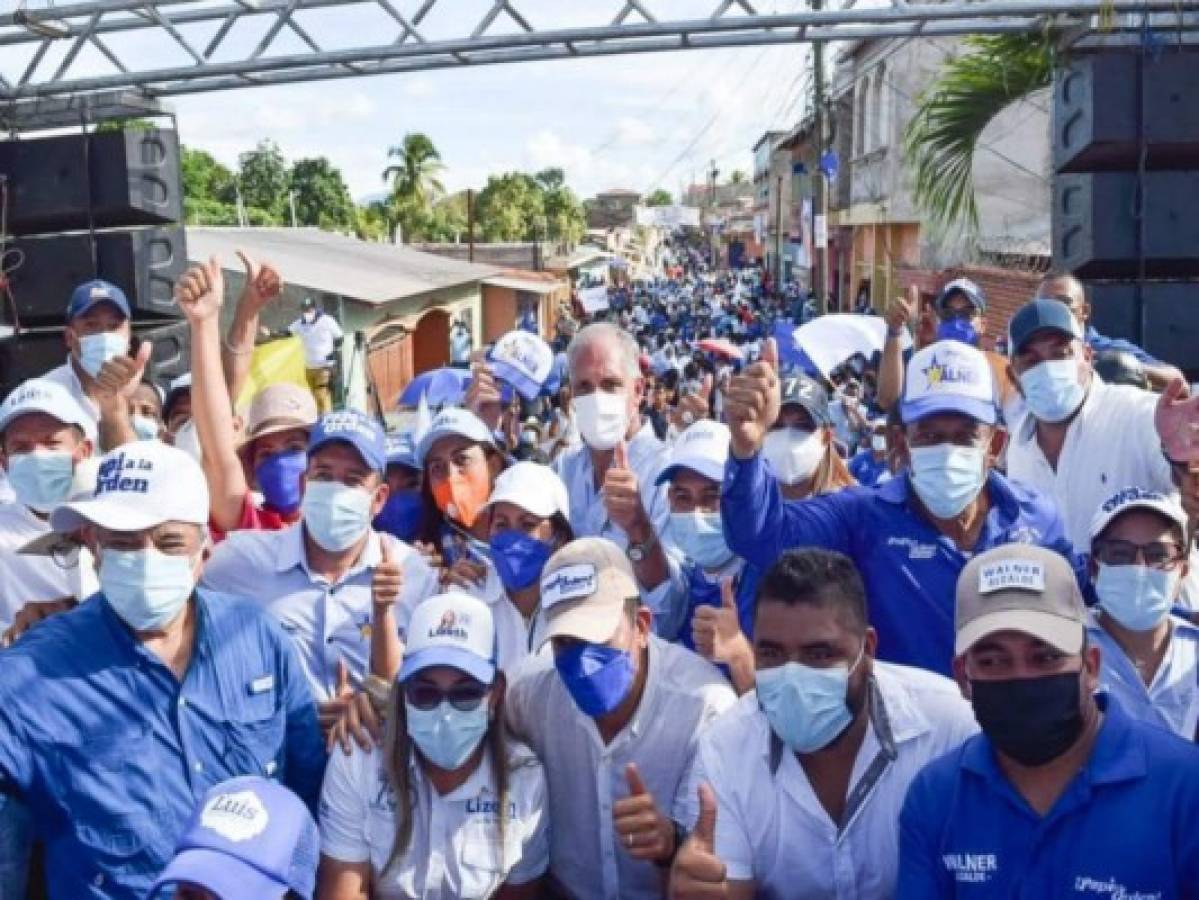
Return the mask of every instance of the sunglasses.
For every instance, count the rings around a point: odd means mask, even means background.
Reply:
[[[404,687],[404,695],[407,703],[418,710],[431,711],[447,701],[454,708],[463,712],[476,710],[488,693],[489,688],[477,682],[456,684],[447,691],[427,682],[416,681],[407,683]]]
[[[1182,560],[1185,555],[1183,548],[1173,542],[1154,542],[1146,544],[1139,544],[1122,540],[1111,539],[1096,543],[1096,557],[1103,565],[1120,566],[1134,565],[1139,557],[1143,558],[1145,566],[1160,569],[1168,569]]]

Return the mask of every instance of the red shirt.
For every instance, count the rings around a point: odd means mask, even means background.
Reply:
[[[259,508],[254,505],[252,496],[248,491],[244,498],[239,520],[235,530],[259,530],[272,531],[283,530],[301,519],[300,508],[286,515],[269,508]],[[210,529],[214,543],[223,540],[226,534],[210,522]]]

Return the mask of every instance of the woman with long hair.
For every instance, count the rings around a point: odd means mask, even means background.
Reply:
[[[402,898],[492,898],[519,900],[539,896],[549,852],[545,781],[541,764],[528,749],[507,739],[502,719],[506,681],[494,658],[495,630],[489,608],[478,600],[456,592],[434,596],[416,607],[409,624],[407,653],[390,696],[385,735],[381,747],[331,755],[322,792],[320,818],[322,851],[318,882],[318,900],[398,900]]]
[[[763,453],[780,486],[783,497],[788,500],[798,500],[817,495],[831,493],[856,483],[836,447],[827,391],[817,381],[801,374],[783,374],[782,379],[782,401],[779,414],[764,442]]]

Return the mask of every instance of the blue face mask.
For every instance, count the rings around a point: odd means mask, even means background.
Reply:
[[[509,591],[518,591],[533,585],[539,578],[546,563],[554,551],[553,545],[516,530],[505,530],[494,535],[490,541],[491,558],[503,584]]]
[[[93,378],[97,377],[104,364],[114,358],[128,352],[129,342],[126,336],[118,332],[103,332],[84,336],[79,339],[79,365]]]
[[[578,707],[585,715],[595,718],[609,713],[616,709],[629,693],[635,678],[631,655],[623,650],[602,645],[577,642],[566,647],[554,655],[555,666],[567,690]]]
[[[979,339],[977,331],[970,321],[957,318],[941,322],[937,331],[937,341],[948,340],[954,340],[974,347],[978,347]]]
[[[690,512],[692,513],[671,513],[670,518],[670,531],[675,541],[684,554],[705,569],[715,569],[727,563],[734,555],[726,543],[723,533],[721,513]]]
[[[1140,565],[1100,565],[1095,585],[1101,609],[1128,630],[1140,632],[1152,630],[1169,615],[1178,586],[1178,573]]]
[[[134,431],[140,440],[154,440],[158,438],[160,431],[160,425],[157,419],[138,415],[133,415],[131,418],[131,424]]]
[[[126,624],[136,631],[150,631],[158,629],[172,621],[180,612],[196,586],[193,574],[194,557],[165,554],[155,549],[134,551],[103,550],[101,556],[99,579],[100,587],[109,605]]]
[[[1044,361],[1023,373],[1019,378],[1026,405],[1036,419],[1051,423],[1061,422],[1070,417],[1080,406],[1085,398],[1085,391],[1078,379],[1078,362],[1073,359]]]
[[[476,750],[486,733],[489,725],[489,707],[485,700],[474,710],[464,711],[454,708],[448,700],[444,700],[432,710],[420,710],[405,702],[407,726],[407,732],[426,759],[439,768],[448,771],[454,771],[460,768]]]
[[[958,446],[951,444],[940,444],[928,447],[914,447],[910,449],[911,463],[910,481],[918,496],[930,513],[936,518],[946,520],[956,517],[977,497],[986,481],[985,457],[982,448]]]
[[[303,450],[289,450],[273,454],[265,458],[255,469],[255,478],[268,506],[281,513],[290,514],[300,506],[302,497],[301,478],[307,467],[307,453]]]
[[[810,753],[828,746],[850,725],[853,715],[847,704],[847,691],[850,674],[857,664],[848,667],[841,665],[825,669],[814,668],[791,662],[773,668],[759,670],[756,674],[757,697],[773,731],[792,751],[799,753]]]
[[[406,489],[391,494],[380,512],[375,518],[373,524],[376,530],[386,532],[407,543],[412,543],[418,535],[423,516],[423,502],[420,492],[414,489]]]
[[[66,500],[71,488],[74,470],[74,460],[72,454],[58,451],[40,452],[11,455],[8,460],[7,477],[18,500],[23,504],[40,513],[46,514]]]
[[[365,490],[350,487],[336,481],[313,481],[308,483],[301,504],[304,523],[314,541],[321,547],[330,552],[339,552],[347,549],[362,537],[370,527],[372,497]]]

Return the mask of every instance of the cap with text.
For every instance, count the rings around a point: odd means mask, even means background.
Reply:
[[[185,884],[203,888],[223,900],[277,900],[291,891],[305,900],[313,898],[319,853],[319,831],[304,803],[287,788],[259,776],[246,776],[228,780],[211,787],[183,834],[173,858],[151,888],[148,897],[167,896],[163,889]]]
[[[382,473],[386,468],[386,439],[382,428],[375,419],[357,410],[341,410],[326,414],[317,421],[310,434],[308,450],[310,456],[326,445],[334,443],[344,443],[353,448],[370,469]]]
[[[68,322],[90,310],[101,303],[107,303],[116,308],[127,320],[132,316],[126,295],[122,289],[107,281],[96,279],[79,285],[74,289],[69,300],[66,316]]]
[[[992,371],[985,354],[973,347],[955,340],[941,340],[915,353],[908,363],[899,412],[904,423],[911,423],[928,416],[946,413],[963,414],[989,425],[997,422],[997,409]]]
[[[586,537],[569,543],[555,553],[546,563],[541,580],[541,605],[546,625],[543,635],[543,642],[555,637],[568,637],[595,644],[605,643],[616,633],[627,600],[641,596],[629,559],[616,544],[604,538]]]
[[[1050,550],[1027,544],[1006,544],[976,556],[964,568],[957,581],[955,615],[955,655],[961,655],[987,636],[1003,631],[1017,631],[1033,636],[1068,654],[1079,654],[1083,645],[1086,611],[1072,567],[1064,557]]]
[[[50,516],[50,526],[57,532],[72,532],[89,523],[113,531],[139,531],[172,521],[205,526],[209,516],[209,493],[205,477],[198,463],[185,452],[155,439],[124,444],[100,458],[94,495],[87,499],[70,502],[55,509]]]
[[[548,518],[557,513],[569,522],[570,516],[568,491],[560,477],[548,466],[529,461],[520,461],[508,467],[497,478],[486,507],[503,502],[512,504],[539,518]]]
[[[533,400],[538,396],[550,375],[554,364],[554,353],[547,343],[537,335],[519,328],[507,333],[498,339],[488,355],[490,367],[496,378],[510,385],[526,400]]]
[[[43,413],[67,425],[72,425],[81,429],[86,437],[94,441],[97,436],[95,420],[67,388],[55,381],[35,378],[25,381],[14,389],[0,405],[0,436],[10,423],[21,416],[33,413]]]
[[[730,430],[725,424],[708,419],[702,419],[689,426],[680,434],[671,447],[668,461],[656,480],[657,485],[672,480],[681,468],[693,471],[705,478],[718,482],[722,482],[730,445]]]
[[[818,381],[805,375],[794,373],[781,375],[781,406],[795,404],[800,406],[808,412],[816,427],[830,426],[832,422],[827,391]]]
[[[496,642],[493,618],[489,607],[481,601],[457,591],[432,596],[416,606],[408,623],[404,660],[397,679],[403,682],[421,670],[435,666],[448,666],[462,671],[484,684],[492,684],[496,670]]]
[[[1010,356],[1017,356],[1036,333],[1048,331],[1063,334],[1072,339],[1082,340],[1084,336],[1082,327],[1065,302],[1055,299],[1037,298],[1022,306],[1013,316],[1008,325],[1008,347]]]
[[[464,437],[470,441],[495,447],[495,439],[491,431],[484,422],[468,410],[458,407],[447,407],[440,411],[433,419],[428,430],[418,439],[416,450],[416,461],[422,468],[426,456],[437,441],[445,437],[454,436]]]
[[[387,433],[385,442],[386,450],[386,461],[388,466],[396,465],[412,469],[419,469],[415,457],[415,443],[411,433],[406,432],[402,433]]]
[[[1138,509],[1156,513],[1179,528],[1185,537],[1188,526],[1188,518],[1179,501],[1171,496],[1138,487],[1128,487],[1118,492],[1103,502],[1092,519],[1090,527],[1091,540],[1098,539],[1115,519],[1127,512]]]

